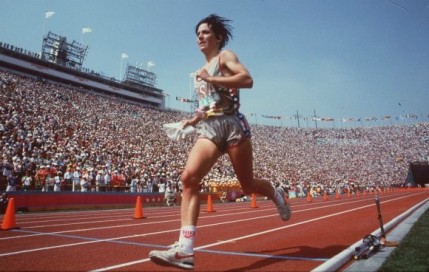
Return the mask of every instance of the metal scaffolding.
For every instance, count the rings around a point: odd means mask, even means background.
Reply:
[[[135,66],[127,65],[127,66],[124,83],[137,86],[144,86],[155,87],[156,83],[156,74],[154,73]]]
[[[50,32],[43,38],[42,50],[42,54],[41,58],[48,61],[70,68],[74,69],[81,70],[82,68],[83,61],[87,53],[88,46],[85,46],[75,41],[70,42],[72,43],[67,42],[67,38],[58,35]]]

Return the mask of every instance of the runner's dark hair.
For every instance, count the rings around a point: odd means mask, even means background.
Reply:
[[[222,38],[222,40],[220,44],[220,49],[224,48],[228,43],[229,41],[233,39],[232,31],[233,27],[230,24],[231,20],[225,18],[217,15],[218,14],[211,14],[205,18],[201,19],[197,24],[195,28],[195,34],[197,34],[199,26],[202,24],[206,23],[210,29],[214,32],[216,38]]]

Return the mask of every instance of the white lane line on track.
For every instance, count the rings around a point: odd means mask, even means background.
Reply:
[[[29,232],[34,234],[16,236],[0,238],[0,240],[6,240],[24,238],[36,236],[52,235],[68,233],[84,232],[89,231],[98,230],[102,230],[116,228],[130,227],[148,225],[161,224],[173,222],[180,221],[180,218],[176,219],[151,222],[140,223],[128,224],[124,225],[124,224],[114,226],[110,226],[91,228],[78,229],[62,231],[54,232]],[[253,217],[249,218],[226,222],[225,224],[259,219],[268,217],[277,216],[277,214],[272,214],[274,215],[269,215],[257,217]],[[234,215],[240,214],[251,213],[249,212],[244,212],[240,213],[235,213]],[[231,215],[216,215],[211,217],[227,216]],[[140,236],[146,236],[152,234],[144,234]],[[165,232],[177,231],[175,230],[169,230]],[[204,225],[200,227],[211,226],[211,225]],[[25,233],[24,229],[19,231]],[[264,211],[263,209],[258,211]],[[203,216],[199,218],[204,218]],[[266,210],[273,209],[271,208]],[[219,223],[222,224],[224,223]]]
[[[73,225],[80,225],[83,223],[88,224],[108,222],[121,221],[121,219],[113,219],[94,221],[83,221],[86,219],[90,219],[92,220],[98,217],[81,217],[77,219],[73,218],[68,218],[47,220],[33,221],[31,223],[45,222],[50,222],[70,220],[74,221],[79,219],[79,222],[70,223],[72,222],[47,225],[35,225],[26,227],[25,225],[20,227],[27,229],[32,229],[50,227],[66,226]],[[167,212],[157,213],[159,212],[149,213],[144,213],[145,217],[150,217],[150,219],[163,218],[170,216],[179,216],[177,208],[176,210]],[[130,211],[125,215],[122,213],[119,218],[124,217],[131,220],[132,216],[129,215],[133,213]],[[241,212],[242,214],[246,213],[250,213],[248,207],[244,208],[234,209],[235,213],[238,210],[245,210],[245,212]],[[274,209],[271,203],[270,208],[264,209],[259,210],[264,211],[270,209]],[[227,213],[222,215],[216,215],[219,216],[227,216]],[[111,228],[106,226],[106,229]],[[228,211],[227,209],[222,211]],[[202,215],[200,218],[204,218]],[[240,214],[239,212],[235,214]]]
[[[17,214],[17,218],[20,224],[32,224],[40,222],[45,222],[70,221],[82,221],[86,219],[105,218],[107,213],[108,217],[116,216],[128,216],[134,212],[134,209],[117,209],[113,210],[93,211],[80,211],[76,212],[72,211],[68,212],[47,212],[28,213]],[[156,218],[153,216],[158,216],[164,214],[173,214],[177,215],[177,211],[180,210],[180,206],[170,207],[161,207],[149,207],[144,209],[144,214],[149,216],[152,218]],[[228,207],[224,206],[221,211],[240,210],[248,210],[248,206],[241,205],[237,207]],[[30,226],[24,228],[31,228],[44,227],[46,226]],[[57,226],[55,225],[49,225],[52,226]]]

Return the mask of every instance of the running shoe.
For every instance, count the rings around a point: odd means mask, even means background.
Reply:
[[[283,199],[283,203],[279,205],[277,205],[277,208],[280,216],[283,221],[286,221],[290,219],[292,215],[292,212],[289,204],[285,201],[284,196],[284,190],[280,187],[279,186],[276,190],[277,193],[281,195],[281,199]]]
[[[170,246],[170,249],[162,251],[160,250],[154,250],[149,253],[149,258],[155,263],[159,265],[177,267],[185,269],[194,269],[194,254],[186,254],[181,252],[179,243],[177,241],[174,245]]]

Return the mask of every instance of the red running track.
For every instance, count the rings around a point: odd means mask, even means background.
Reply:
[[[290,199],[293,212],[292,220],[285,222],[281,221],[274,206],[271,201],[257,201],[258,208],[251,208],[250,202],[213,204],[215,212],[201,212],[196,241],[195,271],[310,271],[358,241],[364,236],[379,228],[378,215],[374,199],[375,195],[349,197],[345,196],[337,200],[332,197],[325,202],[322,197],[314,198],[311,203],[304,199]],[[34,213],[16,214],[16,224],[19,229],[0,231],[0,271],[92,271],[96,270],[135,271],[177,271],[175,268],[158,266],[150,261],[147,257],[150,250],[165,248],[178,239],[180,223],[179,207],[143,208],[144,219],[133,219],[134,209]],[[417,204],[429,200],[429,190],[410,190],[384,193],[380,196],[382,217],[385,224]]]

